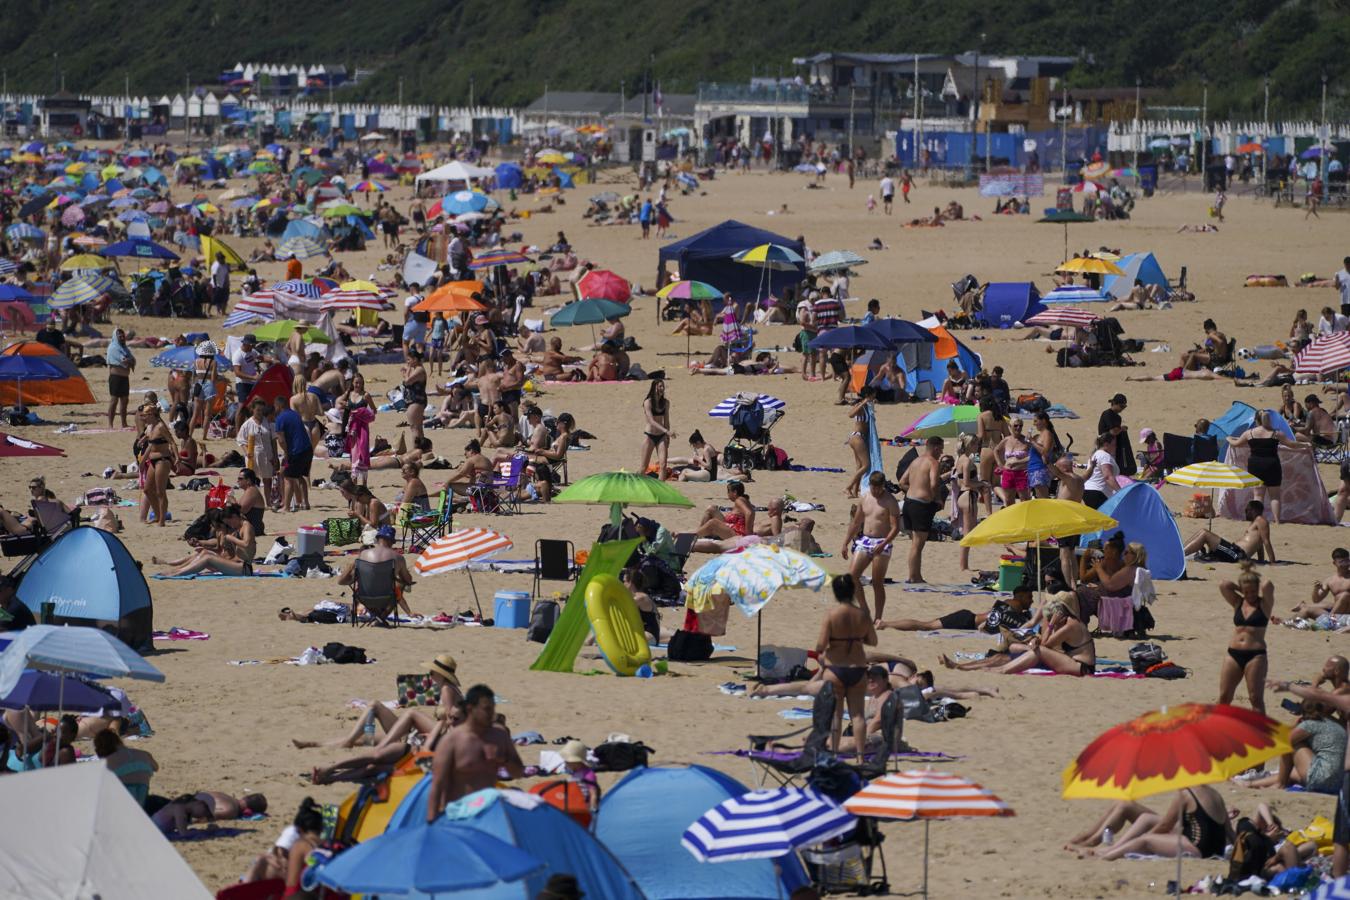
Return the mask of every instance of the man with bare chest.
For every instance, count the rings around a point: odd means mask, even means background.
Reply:
[[[496,721],[494,692],[482,684],[471,687],[465,696],[466,720],[462,725],[454,729],[438,743],[433,761],[431,788],[428,795],[427,822],[433,822],[441,815],[447,804],[476,791],[495,786],[502,770],[510,778],[522,778],[524,767],[507,729]]]
[[[906,496],[901,516],[903,526],[910,532],[912,542],[908,557],[908,574],[905,583],[924,583],[921,568],[923,550],[933,525],[935,515],[942,508],[938,497],[940,477],[940,460],[944,444],[943,439],[935,436],[927,439],[922,454],[910,464],[903,475],[900,485]]]
[[[851,554],[850,573],[861,592],[861,574],[871,565],[871,582],[874,594],[875,619],[879,622],[885,606],[885,579],[893,547],[893,542],[900,529],[901,515],[897,500],[886,490],[884,474],[874,471],[868,479],[869,489],[862,496],[846,534],[841,553],[844,559],[849,559]]]

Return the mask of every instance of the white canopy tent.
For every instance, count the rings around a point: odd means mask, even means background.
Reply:
[[[418,175],[415,180],[419,184],[429,181],[434,182],[467,182],[473,179],[490,177],[495,175],[495,169],[472,166],[457,160],[430,171]]]
[[[0,817],[0,845],[6,849],[0,856],[0,897],[33,900],[140,900],[151,897],[172,897],[178,900],[210,900],[210,893],[112,772],[100,761],[21,773],[0,779],[0,807],[23,813]]]

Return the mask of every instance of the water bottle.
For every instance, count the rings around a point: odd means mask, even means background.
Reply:
[[[1114,837],[1111,828],[1107,828],[1103,830],[1102,841],[1102,846],[1110,846],[1113,842]]]
[[[367,746],[374,746],[376,742],[375,740],[376,724],[373,714],[366,719],[363,729],[364,743]]]

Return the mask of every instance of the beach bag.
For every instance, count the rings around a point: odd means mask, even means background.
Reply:
[[[532,610],[526,636],[528,641],[540,643],[546,643],[559,617],[559,603],[555,600],[537,600]]]
[[[757,436],[763,428],[764,418],[764,410],[758,401],[758,396],[754,394],[746,394],[739,397],[729,417],[729,422],[735,434],[743,434],[749,436]]]
[[[1132,646],[1129,651],[1129,658],[1133,669],[1136,673],[1143,674],[1153,667],[1166,661],[1167,657],[1162,648],[1156,643],[1141,642]]]
[[[609,771],[625,771],[639,767],[648,767],[649,757],[654,751],[641,742],[608,741],[595,747],[592,752],[598,762],[597,769]]]
[[[397,703],[399,707],[420,706],[433,706],[439,703],[439,693],[431,677],[425,673],[396,675],[396,689]]]
[[[786,452],[782,449],[771,445],[768,449],[767,455],[768,469],[772,471],[777,470],[784,470],[788,468],[790,463],[790,459]]]
[[[1266,862],[1274,852],[1274,844],[1268,836],[1259,830],[1249,818],[1243,817],[1237,822],[1228,878],[1231,881],[1241,881],[1254,875],[1260,875]]]
[[[1028,394],[1020,394],[1017,398],[1017,408],[1027,412],[1034,413],[1043,411],[1049,409],[1051,404],[1041,393],[1030,393]]]
[[[713,644],[711,635],[697,633],[679,629],[670,639],[667,652],[668,660],[678,662],[698,662],[705,661],[711,658],[713,650]]]
[[[339,642],[330,642],[325,644],[322,650],[324,657],[333,663],[342,664],[363,664],[368,662],[364,648],[347,645]]]
[[[207,495],[205,503],[207,509],[222,509],[226,504],[231,491],[230,487],[224,484],[222,480],[208,489]]]
[[[354,517],[339,518],[335,517],[324,520],[323,524],[327,533],[327,544],[333,546],[342,546],[361,542],[362,524],[360,520]]]

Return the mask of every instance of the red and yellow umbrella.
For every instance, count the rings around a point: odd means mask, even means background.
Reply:
[[[1108,730],[1089,745],[1063,772],[1063,797],[1133,800],[1169,791],[1226,780],[1269,759],[1291,752],[1288,727],[1252,710],[1228,705],[1186,704],[1149,713]]]

